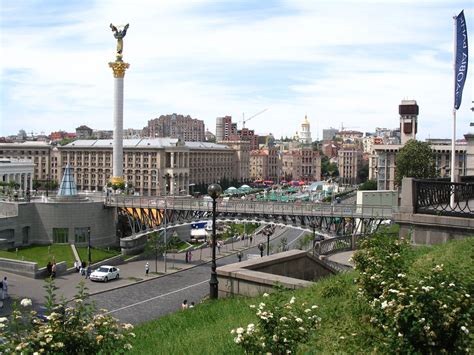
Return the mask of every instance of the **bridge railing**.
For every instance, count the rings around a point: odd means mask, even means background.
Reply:
[[[421,214],[430,214],[448,216],[465,217],[470,218],[474,217],[474,183],[468,182],[453,183],[443,180],[422,180],[414,179],[414,212]],[[452,194],[454,194],[454,205],[451,205],[450,200]]]
[[[398,211],[398,206],[356,205],[318,203],[296,202],[292,203],[284,202],[269,202],[238,200],[218,200],[217,207],[217,212],[241,213],[248,214],[284,215],[303,216],[320,215],[342,217],[370,217],[391,219],[394,212]],[[193,198],[178,198],[168,197],[166,199],[162,197],[121,196],[111,195],[105,203],[110,206],[140,208],[166,208],[180,210],[189,210],[212,211],[212,200],[199,199]]]

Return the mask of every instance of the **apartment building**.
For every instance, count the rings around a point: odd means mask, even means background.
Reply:
[[[281,157],[281,168],[282,176],[290,178],[294,180],[315,181],[321,180],[321,158],[318,151],[314,151],[310,148],[297,148],[292,150],[282,152]]]
[[[358,172],[362,164],[362,151],[353,145],[347,145],[339,149],[337,158],[338,164],[340,183],[345,184],[353,185],[358,183]]]
[[[148,121],[148,125],[144,129],[144,136],[147,136],[151,138],[159,138],[164,137],[179,138],[185,141],[201,142],[205,140],[205,128],[203,120],[194,119],[188,115],[185,116],[174,113],[169,115],[162,115],[158,118],[153,119]]]

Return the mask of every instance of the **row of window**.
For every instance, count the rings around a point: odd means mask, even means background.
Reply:
[[[69,228],[53,228],[53,243],[69,243]],[[90,227],[79,227],[74,229],[74,243],[84,243],[88,241],[90,231]]]

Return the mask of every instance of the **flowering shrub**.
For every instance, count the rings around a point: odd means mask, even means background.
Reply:
[[[450,275],[443,270],[443,265],[437,265],[428,272],[418,275],[406,276],[409,269],[409,247],[406,242],[384,237],[376,237],[365,243],[366,249],[357,252],[353,258],[360,273],[357,281],[360,293],[368,302],[372,310],[371,322],[381,328],[386,336],[385,343],[393,351],[408,353],[420,352],[435,353],[445,352],[466,353],[473,347],[474,340],[472,336],[473,328],[474,308],[470,292],[455,275]]]
[[[248,324],[247,327],[240,327],[232,330],[231,332],[234,336],[234,341],[245,349],[246,353],[271,353],[278,354],[295,352],[299,344],[307,342],[312,331],[318,326],[320,319],[316,314],[317,305],[307,306],[305,303],[297,304],[294,296],[286,304],[283,292],[277,292],[271,296],[264,294],[265,302],[261,302],[258,306],[252,305],[249,307],[258,309],[256,314],[258,318],[256,324]]]
[[[20,309],[15,305],[11,316],[0,318],[0,329],[2,333],[3,340],[0,344],[0,353],[11,353],[15,354],[31,353],[38,354],[42,353],[83,354],[108,353],[122,353],[132,348],[128,339],[135,336],[132,332],[133,326],[129,324],[120,324],[104,310],[97,311],[90,305],[85,302],[86,294],[84,285],[81,281],[78,293],[73,301],[73,305],[69,305],[65,302],[49,304],[50,310],[45,319],[39,318],[37,312],[31,310],[32,302],[28,299],[22,299]],[[55,289],[54,280],[49,280],[47,287],[49,299],[55,299],[52,293]]]
[[[400,274],[406,273],[407,267],[407,257],[409,249],[409,243],[404,240],[400,240],[390,236],[381,235],[372,238],[368,238],[362,241],[360,245],[360,249],[355,253],[353,257],[356,267],[359,271],[359,275],[356,280],[360,287],[360,291],[363,292],[368,299],[378,298],[383,292],[387,285],[398,279]]]
[[[423,276],[418,280],[403,282],[398,282],[388,286],[379,298],[374,299],[371,303],[375,316],[372,321],[380,326],[388,336],[388,343],[391,348],[403,352],[410,352],[421,351],[431,353],[469,353],[469,347],[473,345],[470,336],[474,329],[473,325],[474,309],[471,296],[463,285],[457,282],[453,275],[444,274],[442,265],[436,265],[429,274]],[[408,279],[403,274],[402,279]]]

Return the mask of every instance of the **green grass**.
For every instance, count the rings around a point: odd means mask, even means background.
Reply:
[[[115,256],[120,254],[120,252],[116,250],[112,249],[109,250],[105,249],[100,249],[92,248],[91,251],[91,255],[92,263],[100,262],[101,261]],[[81,260],[86,261],[88,260],[88,248],[86,247],[76,247],[78,253]]]
[[[235,297],[214,301],[207,301],[191,309],[174,313],[157,320],[138,325],[135,329],[136,337],[133,342],[132,353],[139,354],[243,354],[243,349],[234,343],[230,331],[234,328],[256,322],[255,310],[250,309],[248,305],[261,303],[262,298]],[[357,297],[357,287],[354,282],[357,272],[353,271],[324,279],[308,288],[288,292],[288,299],[293,295],[299,300],[320,306],[318,314],[322,319],[321,325],[312,337],[310,343],[300,346],[298,353],[311,354],[356,353],[361,354],[382,352],[385,334],[370,325],[367,305]],[[468,286],[474,284],[474,237],[466,240],[448,243],[442,246],[430,247],[415,247],[409,257],[414,260],[410,273],[420,274],[426,272],[433,263],[443,263],[448,271],[465,275],[465,281]],[[179,310],[179,301],[177,300],[175,309]]]
[[[33,246],[21,248],[18,248],[18,255],[15,250],[6,251],[0,250],[0,257],[18,260],[22,260],[24,258],[25,261],[37,262],[39,268],[47,266],[48,261],[53,261],[53,257],[56,262],[66,261],[68,267],[72,267],[74,262],[74,256],[70,245],[66,244],[53,244],[49,246]],[[49,253],[47,252],[49,247]]]

